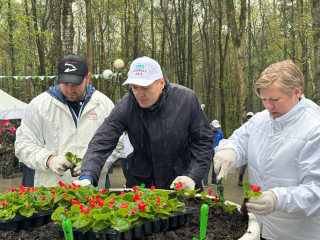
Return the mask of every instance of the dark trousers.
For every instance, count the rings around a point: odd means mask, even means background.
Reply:
[[[127,158],[120,158],[120,160],[122,167],[123,173],[125,177],[126,181],[127,180],[128,174],[128,167]]]
[[[113,172],[113,167],[111,164],[111,167],[110,167],[106,176],[105,187],[105,189],[110,189],[111,185],[110,179],[109,178],[109,174],[112,174]]]
[[[34,182],[35,170],[28,167],[22,162],[20,162],[20,168],[23,173],[22,186],[27,187],[34,187]]]
[[[203,182],[203,183],[206,187],[208,184],[208,177],[211,165],[211,162],[207,169],[204,175]],[[215,175],[213,160],[212,163],[212,175],[211,184],[216,184],[216,173]]]
[[[239,172],[239,175],[243,175],[242,176],[245,174],[245,170],[247,166],[247,164],[243,165],[242,165]]]

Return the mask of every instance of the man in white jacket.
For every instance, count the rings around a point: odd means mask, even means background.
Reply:
[[[59,63],[58,70],[58,85],[49,88],[49,90],[39,95],[31,101],[26,110],[21,126],[17,131],[17,138],[15,144],[15,152],[17,157],[26,165],[35,170],[34,186],[56,186],[59,181],[71,184],[78,177],[72,177],[69,169],[74,166],[66,159],[65,154],[71,152],[82,158],[86,151],[90,140],[96,131],[110,113],[114,106],[111,100],[92,86],[88,84],[92,73],[88,73],[88,66],[86,60],[76,54],[72,54],[62,58]],[[108,169],[111,165],[118,157],[122,147],[119,143],[112,155],[108,158],[100,176],[99,187],[104,189],[104,183]],[[79,175],[81,171],[81,163],[73,170]]]
[[[255,214],[260,224],[262,237],[268,239],[296,240],[307,239],[319,239],[320,231],[319,225],[320,219],[320,115],[310,103],[302,94],[304,83],[302,72],[289,59],[272,65],[262,72],[255,86],[255,90],[267,110],[258,113],[234,132],[228,140],[222,140],[219,145],[214,160],[215,171],[220,173],[217,178],[220,179],[226,176],[230,168],[237,167],[248,163],[249,182],[253,185],[260,185],[263,194],[257,198],[250,198],[246,206],[248,211]]]

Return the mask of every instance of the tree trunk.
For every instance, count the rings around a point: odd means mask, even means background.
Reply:
[[[314,60],[314,91],[315,89],[314,95],[314,99],[317,104],[320,105],[320,29],[320,4],[319,0],[313,0],[312,3],[312,11],[313,23],[312,27],[314,32],[313,39]]]
[[[246,120],[245,104],[246,100],[245,90],[244,67],[244,43],[245,35],[246,19],[247,9],[246,0],[241,0],[241,7],[239,19],[239,30],[237,27],[236,16],[235,11],[236,11],[233,4],[233,0],[227,0],[228,23],[231,30],[231,36],[233,41],[234,49],[234,53],[237,72],[238,87],[239,121],[239,126],[241,126]]]
[[[58,65],[59,61],[62,57],[62,51],[61,30],[61,0],[52,0],[51,2],[51,6],[52,16],[51,14],[52,20],[52,34],[53,38],[52,53],[52,60],[53,68],[52,66],[53,71],[52,74],[57,76],[58,72]],[[49,85],[53,85],[53,81],[51,81]]]
[[[152,59],[155,59],[155,45],[154,28],[154,0],[150,0],[151,8],[151,27],[150,25],[151,31],[151,53]]]
[[[248,51],[248,79],[249,91],[248,98],[247,111],[253,111],[253,90],[254,92],[253,85],[253,79],[252,60],[252,54],[251,50],[252,48],[252,30],[251,15],[250,0],[248,0]]]
[[[64,55],[68,55],[73,53],[73,46],[74,34],[73,19],[72,4],[72,0],[62,0],[63,2],[63,17],[62,21],[63,25],[63,51]]]
[[[8,42],[9,47],[11,64],[11,72],[12,76],[14,76],[16,75],[15,64],[14,47],[13,29],[12,12],[11,4],[11,0],[8,0],[8,16],[9,34],[9,44]],[[15,80],[16,79],[12,78],[12,90],[11,94],[12,96],[17,97],[16,95],[15,86]]]
[[[193,49],[192,47],[193,43],[192,39],[193,21],[193,0],[189,0],[189,4],[188,23],[188,59],[187,57],[188,65],[188,70],[187,81],[187,85],[185,85],[191,89],[191,90],[195,90],[193,88]]]
[[[92,73],[93,73],[93,33],[94,29],[91,11],[91,0],[85,0],[86,6],[86,25],[87,43],[87,55],[88,71]],[[94,78],[91,78],[90,80],[90,84],[93,85],[94,83]]]

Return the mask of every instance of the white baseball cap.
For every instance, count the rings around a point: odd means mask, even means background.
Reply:
[[[249,112],[248,111],[247,116],[254,116],[254,113],[253,112]]]
[[[213,120],[211,124],[211,126],[216,127],[214,128],[218,128],[221,127],[218,120]]]
[[[163,74],[160,66],[158,62],[148,57],[144,56],[145,57],[138,58],[136,59],[131,63],[129,71],[127,80],[123,83],[123,85],[128,84],[135,84],[141,86],[148,86],[154,82],[155,81],[163,77]]]

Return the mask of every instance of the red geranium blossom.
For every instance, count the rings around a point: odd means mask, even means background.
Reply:
[[[120,208],[127,208],[128,206],[129,205],[122,202],[122,206],[121,204]]]
[[[151,190],[150,188],[151,191],[155,190],[155,186],[151,186]]]
[[[126,193],[125,192],[121,192],[120,195],[125,195]]]
[[[42,196],[39,197],[44,201],[45,201],[45,196],[42,195]]]
[[[146,206],[148,206],[148,204],[144,204],[144,202],[139,202],[138,206],[141,211],[145,211]]]
[[[182,183],[180,182],[178,182],[176,188],[177,191],[184,189],[182,187]]]
[[[216,202],[220,202],[220,200],[218,196],[216,194],[215,196],[215,200]]]
[[[207,192],[210,196],[212,194],[212,190],[209,189]]]
[[[139,188],[135,186],[132,187],[132,188],[135,194],[136,192],[137,194],[137,192]]]
[[[136,202],[140,200],[140,196],[142,195],[136,194],[134,197],[133,202]]]
[[[63,198],[67,198],[67,196],[64,192],[63,197]]]
[[[3,206],[3,210],[7,204],[6,201],[2,201],[0,202]]]
[[[113,204],[108,204],[108,206],[109,208],[113,208]]]
[[[261,188],[260,186],[252,185],[251,184],[250,189],[252,189],[253,192],[258,192],[262,189]]]
[[[157,197],[157,200],[156,205],[158,205],[159,204],[161,199],[159,198],[161,197]]]

